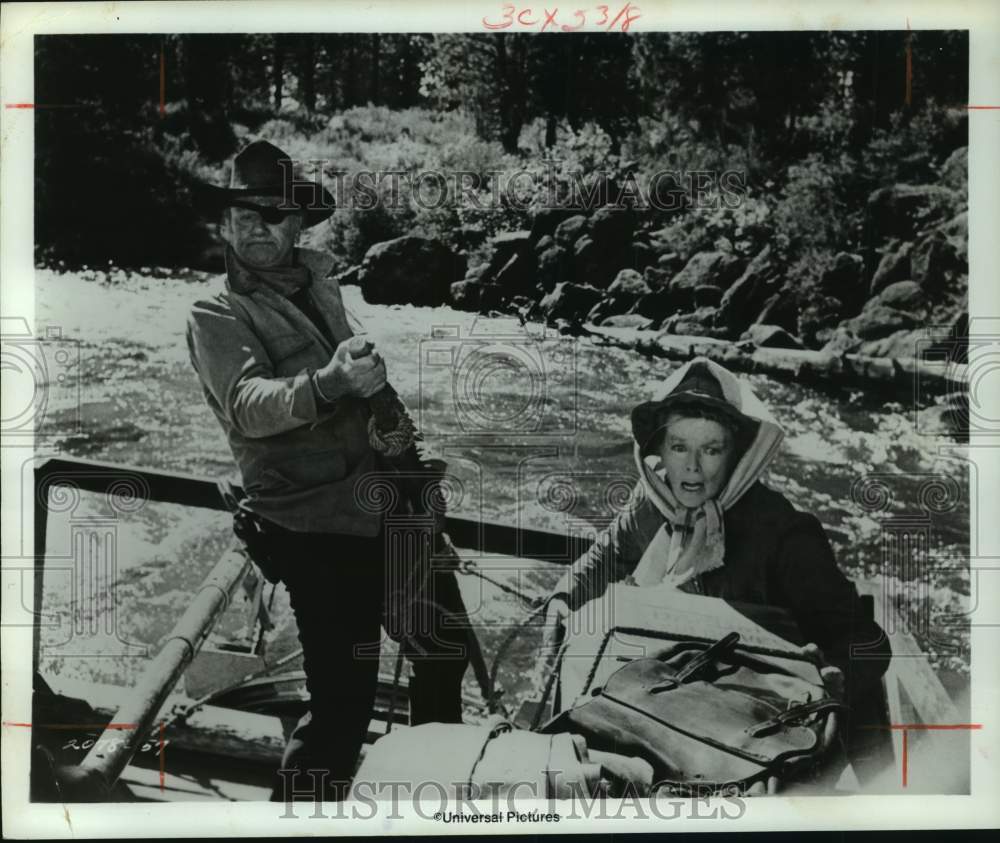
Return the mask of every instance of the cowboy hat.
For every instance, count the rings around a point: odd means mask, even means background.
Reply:
[[[335,207],[334,197],[320,183],[296,178],[294,174],[294,162],[282,149],[264,140],[258,140],[249,144],[234,157],[229,187],[204,184],[198,185],[194,192],[194,202],[204,213],[217,214],[225,208],[236,206],[259,208],[251,202],[254,196],[281,196],[285,199],[278,207],[282,210],[301,210],[304,214],[303,227],[310,227],[328,218]]]
[[[747,439],[752,440],[760,423],[740,411],[738,397],[726,395],[722,385],[713,373],[706,360],[698,359],[689,364],[679,383],[664,396],[654,400],[643,402],[634,408],[631,415],[632,429],[635,440],[644,452],[650,446],[655,435],[663,426],[669,411],[697,407],[710,408],[733,422],[737,436],[737,446],[743,445]]]

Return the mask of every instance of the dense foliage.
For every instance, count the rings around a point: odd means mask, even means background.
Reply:
[[[737,213],[668,215],[683,253],[709,238],[764,240],[780,233],[797,257],[851,247],[861,235],[859,213],[872,187],[932,174],[950,150],[964,144],[968,46],[965,32],[705,33],[542,35],[219,35],[39,36],[36,55],[36,242],[40,260],[82,264],[206,264],[212,232],[191,210],[189,189],[194,180],[223,180],[224,161],[248,138],[265,135],[297,157],[323,159],[329,172],[396,167],[401,170],[542,171],[544,154],[555,159],[558,177],[592,179],[596,170],[613,171],[627,160],[646,175],[665,169],[737,169],[746,173],[750,202]],[[524,224],[523,209],[488,196],[477,210],[452,202],[427,211],[402,197],[388,208],[340,210],[323,236],[346,264],[355,263],[372,243],[415,228],[471,250],[490,233]]]

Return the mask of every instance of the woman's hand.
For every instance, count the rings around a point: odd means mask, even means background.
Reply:
[[[802,654],[810,659],[819,669],[820,675],[824,686],[833,698],[839,701],[843,701],[845,694],[845,680],[843,672],[838,668],[828,663],[819,647],[814,643],[808,643],[801,648]]]

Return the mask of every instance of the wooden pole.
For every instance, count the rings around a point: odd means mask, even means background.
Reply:
[[[110,721],[115,725],[114,736],[129,739],[116,741],[98,741],[82,762],[82,767],[98,770],[109,784],[114,783],[131,760],[137,749],[148,736],[161,707],[218,619],[227,607],[231,597],[246,575],[251,562],[234,541],[195,594],[190,605],[176,625],[163,647]],[[107,730],[101,737],[111,736]]]

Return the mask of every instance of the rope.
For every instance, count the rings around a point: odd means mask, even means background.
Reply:
[[[374,450],[388,457],[398,457],[405,453],[418,439],[416,426],[394,388],[387,383],[379,392],[367,399],[371,413],[368,425],[369,443]],[[350,354],[355,360],[364,357],[371,353],[374,347],[364,336],[355,336],[350,341]]]
[[[566,651],[569,645],[567,640],[561,647],[553,664],[552,669],[546,681],[541,699],[538,707],[532,719],[530,727],[530,731],[534,732],[538,730],[541,724],[542,717],[551,692],[559,673],[559,669]]]
[[[395,662],[393,678],[390,694],[389,705],[386,717],[386,727],[385,734],[389,734],[392,729],[394,719],[396,700],[396,696],[399,686],[404,658],[402,647],[400,645]]]
[[[543,617],[548,605],[549,600],[545,599],[541,604],[534,609],[522,622],[511,629],[504,638],[499,646],[490,670],[490,683],[492,688],[496,688],[496,680],[500,666],[508,648],[524,629],[533,624],[536,618]],[[497,703],[499,710],[503,712],[502,707]]]
[[[491,689],[495,689],[500,666],[507,651],[523,630],[534,623],[538,617],[543,616],[548,607],[551,597],[532,596],[508,584],[495,579],[481,572],[473,560],[463,560],[458,569],[461,574],[475,576],[514,596],[531,610],[529,615],[520,623],[509,631],[500,643],[491,667],[489,680]],[[541,704],[535,714],[531,727],[532,732],[537,729],[546,703],[558,673],[558,665],[565,650],[565,644],[557,657],[546,683]],[[495,693],[496,699],[488,702],[491,713],[503,712],[503,707],[497,702],[502,692]]]
[[[475,576],[490,583],[501,590],[516,597],[531,609],[536,609],[547,604],[549,598],[529,595],[514,587],[488,576],[480,571],[474,560],[463,560],[458,567],[459,574]]]
[[[302,655],[304,649],[300,647],[277,661],[245,676],[220,689],[214,690],[185,706],[180,707],[169,715],[164,722],[164,727],[168,726],[179,720],[183,720],[189,716],[195,711],[209,703],[213,698],[237,689],[249,682],[267,675]]]

